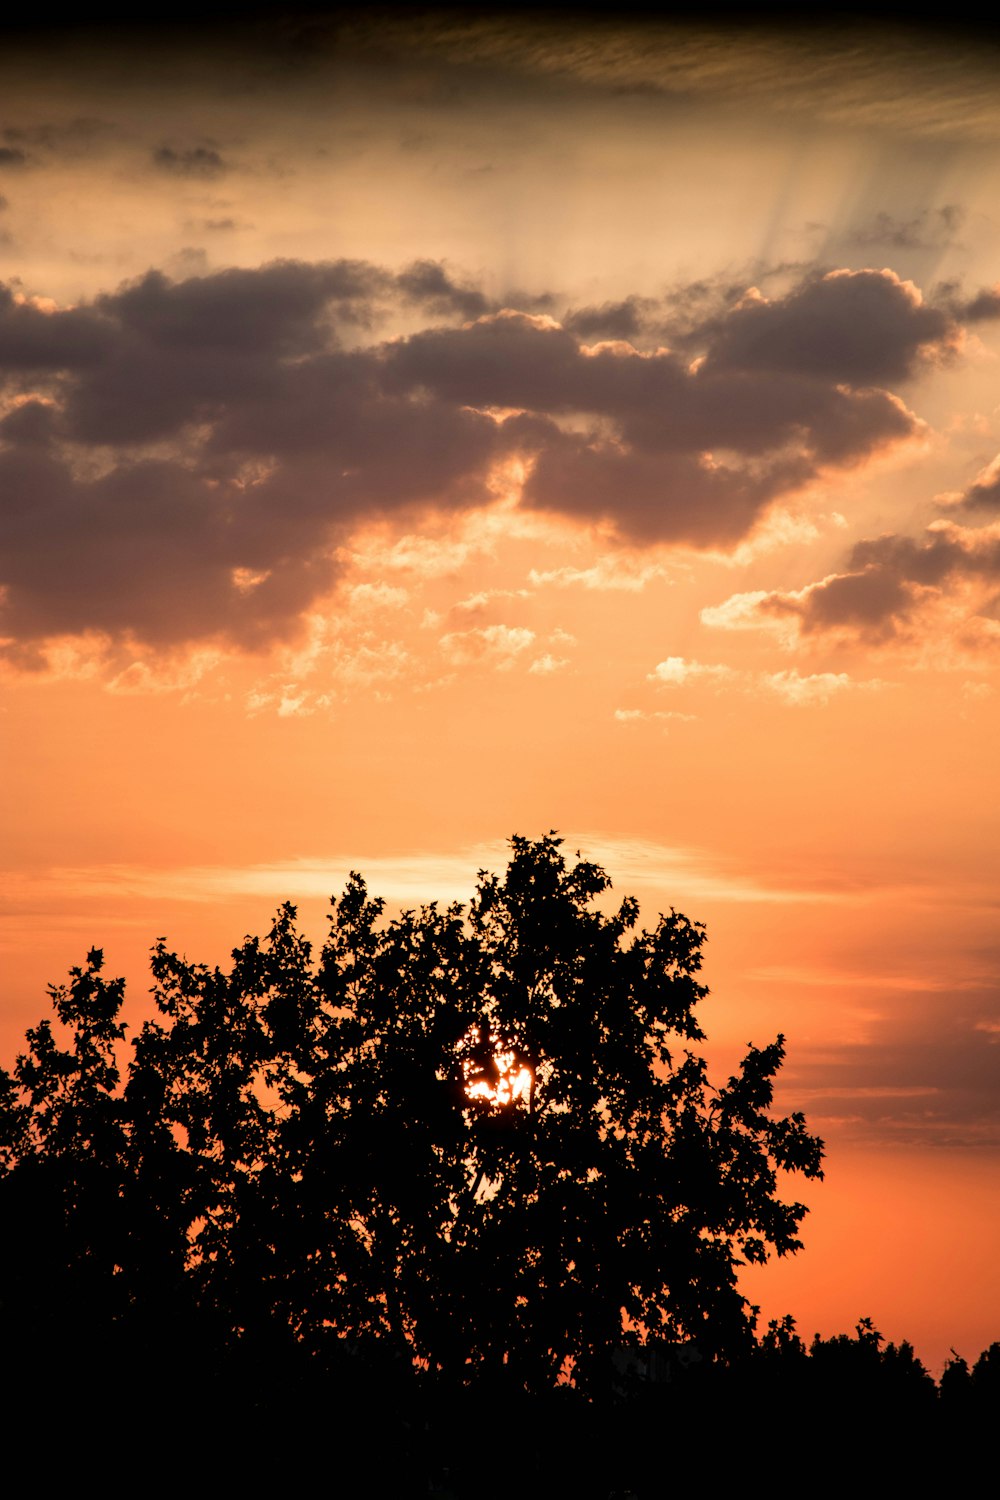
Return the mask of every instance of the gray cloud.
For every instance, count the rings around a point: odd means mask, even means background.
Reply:
[[[232,217],[225,216],[223,217],[207,217],[187,221],[186,228],[190,230],[196,230],[211,233],[222,233],[231,232],[245,226]]]
[[[972,985],[958,984],[951,995],[946,990],[886,998],[885,1013],[871,1024],[866,1040],[827,1048],[811,1056],[808,1049],[796,1049],[782,1086],[822,1133],[825,1119],[859,1138],[943,1145],[1000,1145],[1000,990],[996,976]]]
[[[0,380],[16,372],[68,371],[95,365],[103,358],[111,354],[115,339],[115,328],[94,308],[83,308],[47,313],[28,301],[18,301],[8,286],[0,285]]]
[[[164,171],[178,176],[206,180],[216,179],[228,170],[228,165],[218,151],[213,147],[201,145],[179,148],[162,143],[152,151],[152,160],[157,167]]]
[[[468,318],[475,318],[489,311],[490,304],[478,288],[458,285],[439,262],[418,259],[397,276],[396,285],[405,298],[422,305],[431,313],[441,316],[456,314]]]
[[[482,406],[519,407],[554,414],[585,413],[615,421],[623,438],[638,449],[695,453],[719,447],[759,456],[794,441],[818,458],[842,462],[860,458],[881,444],[914,431],[914,419],[886,392],[844,389],[834,353],[834,375],[806,380],[786,371],[753,366],[748,356],[740,369],[708,359],[694,370],[686,358],[664,350],[647,356],[607,347],[585,355],[573,333],[548,321],[507,312],[467,328],[427,330],[392,348],[387,357],[388,378],[400,385],[426,388],[441,396]]]
[[[495,463],[518,454],[529,465],[523,503],[579,520],[609,522],[631,540],[727,547],[746,535],[772,502],[830,467],[850,465],[915,431],[915,419],[891,392],[872,383],[878,370],[909,371],[921,357],[949,348],[955,324],[883,274],[844,294],[833,281],[809,282],[765,306],[765,320],[748,336],[741,306],[702,326],[702,360],[660,349],[643,355],[624,343],[584,349],[580,332],[543,317],[493,309],[484,294],[435,263],[418,261],[394,273],[365,261],[281,262],[172,279],[157,270],[74,309],[51,311],[0,288],[0,375],[11,407],[0,426],[5,536],[3,632],[24,643],[88,629],[165,646],[216,636],[249,648],[293,631],[303,610],[334,581],[333,552],[362,517],[484,505]],[[832,296],[842,317],[867,315],[891,347],[877,355],[869,327],[824,345]],[[374,332],[394,310],[421,309],[432,325],[405,337],[380,341]],[[606,319],[628,316],[628,301],[606,311]],[[821,340],[804,370],[806,337]]]
[[[78,157],[87,154],[96,146],[117,136],[119,132],[117,125],[98,117],[83,116],[61,121],[42,122],[24,126],[10,125],[4,128],[3,137],[10,147],[26,155],[25,148],[52,156]]]
[[[975,299],[963,299],[956,284],[939,285],[932,302],[925,302],[914,287],[890,270],[822,270],[794,263],[774,267],[756,266],[742,282],[723,276],[669,289],[660,299],[630,297],[619,302],[568,310],[562,324],[583,339],[627,339],[640,348],[670,345],[690,357],[703,356],[707,374],[749,372],[845,383],[855,388],[893,384],[915,377],[927,363],[940,363],[956,353],[961,322],[994,316],[994,294],[984,290]],[[752,280],[762,286],[796,277],[791,289],[769,297],[747,283]]]
[[[902,219],[886,212],[877,213],[872,221],[846,235],[846,242],[859,247],[880,246],[900,250],[939,250],[951,241],[965,220],[965,213],[958,205],[947,204],[937,209],[924,209],[909,219]]]
[[[524,498],[528,504],[593,520],[617,517],[625,522],[631,539],[650,542],[669,541],[703,547],[731,545],[745,536],[768,503],[810,477],[811,465],[804,457],[781,458],[757,467],[709,466],[690,453],[622,449],[616,442],[591,443],[575,434],[560,435],[543,447],[525,487]]]
[[[757,605],[760,615],[795,619],[804,633],[846,630],[872,641],[883,641],[901,634],[928,600],[967,578],[1000,585],[1000,537],[992,533],[949,526],[929,531],[922,539],[892,533],[861,541],[851,550],[845,570],[794,593],[769,593]]]
[[[28,400],[15,407],[0,420],[0,437],[5,443],[24,447],[49,446],[58,434],[58,412],[54,406],[39,400]]]
[[[1000,318],[1000,288],[993,287],[983,289],[959,308],[959,314],[964,320],[972,323]]]
[[[936,284],[933,294],[934,303],[946,309],[951,316],[961,323],[974,323],[994,320],[1000,317],[1000,286],[984,287],[970,297],[964,293],[961,281],[954,279]]]
[[[713,336],[706,363],[714,369],[753,369],[811,376],[863,386],[901,381],[913,376],[927,359],[942,359],[953,350],[958,330],[947,310],[922,303],[914,288],[887,270],[836,271],[808,278],[785,297],[769,301],[747,298],[717,321],[710,330]]]
[[[972,510],[993,510],[1000,509],[1000,456],[982,471],[964,493],[961,503],[963,509]]]
[[[652,298],[631,296],[620,301],[571,310],[562,320],[564,327],[585,341],[598,340],[626,340],[633,342],[640,340],[647,334],[659,310],[659,304]]]

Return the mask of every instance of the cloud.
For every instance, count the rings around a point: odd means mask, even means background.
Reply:
[[[799,308],[792,296],[768,305],[768,318],[778,319],[794,353],[781,360],[774,338],[740,351],[730,316],[708,322],[694,335],[708,351],[699,361],[662,349],[644,353],[622,343],[587,346],[550,318],[504,310],[459,328],[429,329],[397,343],[387,353],[386,379],[400,388],[417,387],[445,400],[508,413],[504,434],[532,459],[523,494],[525,504],[615,527],[627,539],[728,547],[747,535],[775,499],[801,488],[828,467],[848,467],[919,432],[921,426],[894,393],[871,386],[879,371],[873,355],[863,358],[842,331],[852,309],[838,302],[819,319],[807,298]],[[899,301],[897,323],[912,315],[909,351],[946,345],[956,330],[946,314],[926,308],[889,273],[874,273],[870,301]],[[901,374],[910,366],[898,353],[907,340],[894,328],[895,349],[884,368]],[[818,346],[809,353],[809,378],[803,378],[806,344],[814,337]],[[859,306],[857,315],[872,323],[871,309]],[[836,325],[840,339],[821,342]],[[876,334],[855,334],[859,347]],[[852,374],[865,382],[853,389]]]
[[[186,228],[190,231],[199,231],[211,233],[225,233],[232,232],[245,227],[251,227],[230,216],[223,216],[219,217],[205,217],[187,221]]]
[[[369,697],[386,699],[402,679],[412,677],[414,663],[402,642],[382,635],[376,628],[379,615],[400,608],[405,601],[395,596],[400,592],[388,588],[382,593],[379,585],[359,584],[346,591],[350,600],[350,611],[343,619],[319,612],[306,616],[304,637],[277,653],[277,667],[254,684],[244,700],[249,714],[272,712],[281,717],[300,717],[331,711],[360,691]]]
[[[497,601],[528,597],[530,591],[522,589],[494,588],[481,590],[454,603],[447,612],[450,616],[462,619],[481,618],[490,613]]]
[[[961,504],[966,508],[972,510],[981,509],[988,510],[1000,508],[1000,455],[997,455],[976,477],[961,497]]]
[[[651,318],[656,312],[659,304],[653,299],[633,295],[620,301],[570,310],[562,320],[563,326],[584,341],[603,340],[619,340],[634,341],[646,332]]]
[[[72,371],[95,366],[112,352],[115,333],[96,308],[51,310],[0,284],[0,379],[27,373]]]
[[[127,461],[98,477],[80,477],[45,449],[22,442],[0,451],[0,483],[5,497],[1,524],[6,592],[4,615],[23,642],[90,631],[125,640],[133,636],[154,644],[169,645],[222,637],[241,639],[248,648],[284,633],[317,594],[330,587],[335,573],[331,560],[320,550],[296,550],[277,512],[251,518],[240,513],[240,494],[170,460]],[[238,569],[262,570],[262,582],[248,590]]]
[[[967,700],[974,701],[992,697],[995,691],[991,683],[980,681],[967,681],[962,684],[962,693]]]
[[[569,658],[557,658],[548,652],[533,660],[528,669],[530,674],[547,676],[556,673],[569,665]]]
[[[681,657],[670,657],[658,663],[648,678],[658,684],[673,686],[682,686],[694,681],[705,681],[716,684],[732,681],[739,675],[734,669],[724,665],[704,665],[695,661],[687,661]]]
[[[691,24],[691,14],[624,12],[617,18],[545,9],[513,22],[507,13],[457,15],[449,11],[422,20],[418,30],[405,17],[377,15],[378,46],[447,67],[450,88],[470,68],[476,89],[489,68],[522,79],[569,79],[576,88],[619,96],[633,94],[648,102],[701,101],[731,108],[737,121],[777,115],[808,131],[820,120],[838,130],[889,131],[918,140],[995,142],[999,127],[995,70],[990,48],[963,46],[961,29],[950,39],[942,27],[922,34],[915,28],[886,30],[874,24],[879,12],[832,26],[749,25],[738,9],[698,12],[699,24]]]
[[[0,145],[0,169],[8,168],[20,168],[26,166],[30,159],[27,153],[19,147]]]
[[[406,299],[423,306],[431,313],[444,316],[456,314],[466,318],[475,318],[487,312],[491,304],[479,289],[456,282],[441,263],[428,260],[419,260],[412,263],[396,276],[396,286]]]
[[[503,624],[497,624],[446,634],[440,638],[439,646],[449,664],[456,666],[487,665],[501,671],[511,670],[516,661],[535,643],[535,632],[525,627],[514,627]]]
[[[119,127],[110,121],[94,116],[79,116],[61,121],[45,121],[27,125],[7,125],[3,131],[3,137],[9,146],[0,149],[0,159],[6,150],[14,150],[26,159],[25,147],[53,156],[75,158],[86,154],[119,134]]]
[[[936,521],[920,539],[892,533],[858,542],[850,553],[845,568],[799,590],[735,596],[717,609],[703,612],[704,623],[739,628],[755,623],[790,622],[803,635],[841,633],[874,643],[914,638],[920,616],[940,603],[958,599],[967,584],[986,596],[968,601],[960,625],[968,645],[998,634],[996,623],[985,615],[976,616],[977,603],[988,608],[1000,580],[1000,527],[964,528],[946,521]]]
[[[328,897],[343,887],[353,869],[362,872],[372,893],[402,904],[421,904],[432,900],[467,901],[473,894],[477,870],[503,870],[511,852],[505,840],[496,840],[453,850],[398,851],[375,856],[356,850],[334,849],[325,857],[302,857],[262,864],[165,868],[111,863],[87,867],[55,867],[28,875],[23,871],[0,871],[0,896],[16,911],[64,901],[68,894],[76,900],[143,899],[160,904],[165,901],[215,901],[234,896],[263,896],[273,900]],[[578,854],[605,867],[619,896],[634,893],[645,899],[644,922],[654,924],[656,911],[703,900],[751,904],[842,904],[870,899],[868,891],[848,895],[807,882],[798,887],[771,886],[732,860],[705,849],[665,845],[648,839],[591,830],[566,833],[563,842],[568,859]]]
[[[956,311],[963,321],[974,323],[1000,318],[1000,286],[981,289],[973,298],[957,306]]]
[[[808,278],[785,297],[774,300],[749,295],[716,323],[714,339],[706,362],[711,368],[769,370],[865,386],[909,379],[928,361],[939,362],[955,352],[959,330],[947,310],[925,304],[915,285],[886,270],[836,270]]]
[[[383,536],[366,537],[357,548],[347,552],[348,557],[366,569],[399,573],[421,580],[430,580],[457,576],[473,554],[478,550],[472,542],[462,537],[406,533],[387,542]]]
[[[895,996],[884,986],[883,1012],[869,1020],[862,1038],[821,1049],[798,1048],[783,1085],[819,1129],[825,1119],[857,1138],[943,1145],[1000,1145],[1000,1054],[996,1045],[1000,1027],[1000,986],[994,973],[971,984],[956,979],[941,982],[938,993],[928,991],[919,978]]]
[[[213,180],[223,175],[228,169],[228,165],[218,151],[212,146],[199,145],[177,148],[167,144],[162,144],[152,150],[152,159],[155,165],[163,171],[177,176],[203,180]]]
[[[151,664],[142,660],[133,661],[117,673],[107,684],[108,691],[118,695],[135,696],[158,695],[193,689],[218,666],[221,660],[221,653],[214,651],[194,651],[181,662]]]
[[[938,208],[924,209],[908,219],[902,219],[886,212],[880,212],[868,223],[852,231],[845,237],[847,242],[860,247],[883,246],[896,250],[939,250],[950,243],[966,217],[963,208],[954,204],[946,204]]]
[[[700,612],[700,621],[708,627],[729,630],[758,630],[768,628],[785,637],[794,636],[794,628],[788,621],[767,612],[767,604],[774,596],[767,590],[755,590],[733,594],[720,605],[704,607]]]
[[[854,685],[847,673],[822,673],[803,676],[793,669],[763,675],[759,680],[763,686],[787,704],[795,706],[826,705],[832,697],[849,689]],[[874,685],[869,682],[863,685],[870,688]]]
[[[671,711],[652,710],[652,711],[635,708],[624,709],[619,708],[614,710],[613,718],[620,723],[655,722],[665,723],[670,721],[685,722],[696,722],[699,716],[693,714]]]
[[[857,682],[844,673],[820,673],[803,676],[795,669],[786,669],[771,673],[742,671],[722,664],[708,665],[678,657],[670,657],[659,663],[647,678],[658,685],[674,688],[702,684],[716,688],[734,687],[746,692],[770,694],[786,705],[795,707],[824,706],[835,696],[849,690],[878,691],[890,685],[878,679]]]
[[[376,583],[362,582],[351,586],[346,592],[353,612],[379,612],[400,608],[408,602],[410,596],[405,589],[394,587],[381,581]]]
[[[702,456],[623,449],[617,442],[552,432],[546,445],[538,453],[523,491],[524,502],[541,510],[564,514],[595,524],[613,523],[632,542],[655,544],[664,542],[702,548],[731,546],[748,533],[773,499],[802,486],[812,475],[812,467],[803,456],[781,457],[754,467],[723,464]]]
[[[646,560],[640,556],[620,553],[602,555],[596,563],[586,568],[576,568],[569,565],[550,570],[530,569],[529,580],[536,588],[547,585],[562,588],[578,586],[588,590],[603,592],[641,592],[649,582],[663,578],[668,570],[662,562]]]
[[[701,323],[699,352],[638,351],[626,343],[587,344],[547,314],[490,308],[484,294],[439,264],[419,260],[394,271],[361,259],[323,262],[279,261],[174,278],[157,269],[76,307],[58,307],[0,285],[0,376],[7,402],[0,424],[0,476],[5,488],[2,628],[12,657],[28,664],[46,639],[90,632],[113,643],[169,650],[185,642],[257,650],[293,637],[318,599],[335,587],[351,536],[377,522],[418,531],[430,516],[491,514],[505,495],[501,532],[547,525],[546,516],[594,527],[634,550],[593,569],[539,572],[533,582],[634,588],[658,574],[667,545],[730,550],[759,530],[779,499],[916,435],[921,425],[894,393],[871,382],[951,351],[956,325],[889,272],[854,273],[809,280],[771,303],[752,298]],[[423,326],[392,338],[377,333],[392,317],[411,325],[416,310]]]
[[[871,323],[878,308],[839,295],[792,296],[761,305],[763,329],[748,328],[740,310],[702,325],[691,344],[706,351],[700,365],[666,349],[642,353],[627,344],[585,345],[551,318],[505,310],[459,329],[428,329],[394,345],[388,356],[388,379],[480,407],[534,412],[549,418],[587,413],[611,423],[622,456],[649,459],[673,455],[692,461],[713,448],[731,449],[747,458],[764,456],[793,443],[812,458],[850,461],[915,430],[915,421],[898,400],[872,386],[882,371],[909,374],[916,350],[949,348],[956,329],[944,312],[920,307],[891,273],[866,273],[874,278],[867,301],[889,306],[884,342],[890,346],[877,359],[878,330],[852,322]],[[585,452],[589,443],[577,434],[566,434],[564,447]],[[537,427],[535,437],[543,440],[547,430]],[[911,316],[916,328],[902,327]]]

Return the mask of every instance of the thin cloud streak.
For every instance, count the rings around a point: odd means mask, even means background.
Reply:
[[[506,840],[469,845],[453,852],[433,851],[372,856],[336,854],[249,864],[245,866],[202,865],[168,869],[121,863],[55,867],[29,875],[11,871],[0,874],[0,898],[10,910],[37,909],[48,901],[124,899],[205,903],[243,896],[267,896],[277,899],[315,899],[339,894],[353,869],[362,873],[372,894],[399,905],[470,900],[478,871],[501,871],[510,857]],[[655,841],[600,833],[565,836],[564,847],[567,859],[577,856],[603,866],[611,878],[613,896],[637,895],[674,902],[682,908],[698,901],[750,904],[850,905],[883,899],[910,904],[941,903],[942,893],[936,887],[861,882],[848,886],[840,878],[826,886],[816,874],[800,886],[767,883],[704,850],[668,846]],[[951,890],[945,899],[964,904],[996,905],[993,891]],[[652,921],[650,908],[642,919]]]
[[[668,17],[656,22],[622,20],[611,31],[577,22],[571,30],[562,18],[547,16],[518,21],[486,16],[432,21],[415,34],[405,22],[387,29],[397,47],[404,43],[458,64],[500,67],[538,78],[562,77],[584,88],[688,98],[740,110],[740,120],[755,111],[822,121],[841,129],[888,130],[931,140],[992,142],[1000,133],[993,61],[977,42],[947,42],[876,18],[866,27],[838,25],[810,30],[774,25],[751,29],[723,20],[693,23]],[[380,17],[380,39],[387,35]]]

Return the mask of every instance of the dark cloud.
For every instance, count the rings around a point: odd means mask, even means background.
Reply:
[[[0,168],[19,168],[28,164],[29,156],[22,148],[6,145],[0,145]]]
[[[769,370],[846,382],[855,386],[876,385],[904,380],[914,375],[927,359],[941,359],[953,351],[959,330],[947,310],[924,304],[915,288],[888,270],[836,271],[808,279],[785,297],[772,300],[748,297],[704,330],[711,338],[706,364],[713,369]]]
[[[396,277],[396,283],[403,296],[422,305],[435,315],[444,316],[456,314],[466,318],[475,318],[488,311],[490,305],[481,291],[473,287],[461,286],[453,280],[440,263],[426,260],[414,262]]]
[[[1000,318],[1000,286],[983,289],[967,302],[960,305],[957,311],[964,321],[975,322],[992,320]]]
[[[971,983],[957,983],[953,992],[916,990],[904,996],[887,994],[880,998],[885,1012],[871,1024],[867,1039],[812,1054],[798,1050],[782,1086],[822,1133],[826,1122],[861,1139],[945,1145],[1000,1145],[1000,987],[996,976]]]
[[[36,372],[72,370],[95,365],[112,351],[117,334],[113,326],[95,307],[48,312],[29,301],[17,299],[8,287],[0,285],[0,379],[15,372]]]
[[[1000,510],[1000,456],[995,460],[982,471],[964,493],[961,503],[963,509],[972,510]]]
[[[952,240],[964,221],[965,213],[958,205],[946,204],[939,208],[923,210],[909,219],[902,219],[885,212],[878,213],[872,221],[847,235],[845,242],[859,247],[880,246],[900,250],[940,250]]]
[[[386,411],[359,430],[346,411],[340,431],[329,436],[326,453],[290,453],[272,474],[247,485],[227,463],[124,459],[100,478],[83,478],[46,446],[54,425],[46,412],[26,403],[0,425],[6,445],[0,453],[0,555],[4,557],[5,625],[21,641],[92,630],[166,647],[219,636],[250,650],[291,633],[303,611],[335,581],[334,547],[356,516],[416,504],[477,504],[488,498],[480,478],[496,445],[494,424],[468,413]],[[241,569],[260,577],[249,589],[241,579]]]
[[[445,399],[483,407],[494,406],[565,412],[593,405],[581,389],[579,345],[572,335],[550,320],[506,311],[464,328],[436,328],[420,332],[390,348],[386,357],[386,379],[394,389],[426,389]]]
[[[632,296],[617,302],[585,307],[570,311],[562,320],[564,326],[584,341],[605,340],[626,340],[632,342],[642,338],[649,328],[650,317],[658,310],[658,304],[654,299]]]
[[[98,144],[119,135],[118,126],[102,118],[86,116],[58,122],[45,122],[24,126],[6,126],[3,131],[3,137],[10,147],[22,151],[25,147],[53,155],[76,157],[85,154]]]
[[[227,171],[229,167],[215,147],[201,145],[177,149],[163,143],[152,151],[152,158],[156,166],[166,172],[180,176],[206,180],[217,178]]]
[[[439,314],[444,304],[461,313],[474,294],[441,276],[435,278],[426,264],[396,276],[361,261],[341,261],[315,265],[282,261],[254,270],[234,269],[175,281],[155,271],[82,309],[51,314],[15,300],[9,290],[0,289],[0,368],[29,370],[76,369],[86,363],[95,365],[89,378],[66,390],[68,429],[77,442],[135,444],[167,438],[189,423],[219,419],[227,413],[238,428],[248,426],[240,415],[270,400],[260,419],[272,431],[287,409],[287,393],[298,382],[287,362],[320,355],[337,341],[337,327],[352,329],[372,323],[380,305],[427,300]],[[315,370],[315,385],[321,393],[328,371],[321,363]],[[318,411],[314,418],[320,433],[326,420]],[[299,415],[292,424],[300,431],[304,423]]]
[[[810,477],[810,465],[804,458],[784,458],[756,468],[707,464],[691,454],[622,449],[617,443],[591,443],[575,434],[560,435],[541,450],[524,490],[525,503],[591,520],[617,519],[635,541],[684,543],[698,547],[729,546],[745,536],[770,502]]]
[[[59,406],[26,400],[0,421],[0,553],[3,557],[4,626],[20,643],[89,630],[166,646],[220,636],[250,649],[291,631],[304,610],[335,581],[334,548],[357,515],[420,506],[475,505],[489,499],[484,479],[501,445],[498,423],[461,405],[381,390],[377,350],[336,351],[337,315],[367,316],[374,298],[446,297],[450,287],[427,276],[419,286],[362,263],[343,262],[314,267],[282,262],[254,272],[229,271],[176,283],[154,272],[77,312],[46,313],[5,293],[0,303],[0,362],[15,371],[62,371]],[[194,460],[129,458],[135,445],[175,437],[196,421],[212,428]],[[65,440],[113,451],[113,467],[98,478],[87,477],[63,455]],[[247,484],[239,467],[257,453],[273,468]]]
[[[30,399],[17,405],[0,420],[0,438],[6,443],[25,447],[38,446],[47,447],[58,434],[58,411],[53,405],[36,399]]]
[[[751,273],[738,281],[725,274],[669,286],[657,297],[632,295],[616,301],[567,309],[559,321],[584,342],[625,340],[642,349],[667,345],[692,352],[704,352],[718,323],[745,294],[751,281],[764,283],[785,269],[756,266]]]
[[[0,426],[0,493],[6,525],[3,633],[22,641],[89,629],[164,645],[217,636],[248,647],[288,632],[334,575],[331,556],[362,517],[486,504],[496,462],[519,455],[527,464],[524,504],[587,522],[600,520],[634,541],[725,547],[745,536],[773,502],[827,470],[849,466],[916,431],[916,420],[890,391],[877,385],[871,327],[821,343],[834,315],[824,299],[844,297],[833,280],[813,281],[764,306],[766,320],[749,335],[740,305],[703,325],[698,359],[658,347],[642,354],[623,342],[592,343],[553,318],[493,308],[483,292],[424,260],[394,272],[359,260],[284,262],[172,279],[157,270],[77,308],[53,311],[0,289],[0,376],[6,383],[8,413]],[[954,324],[889,275],[873,275],[838,303],[841,316],[868,314],[891,347],[881,368],[908,371],[925,352],[948,347]],[[858,555],[850,569],[870,592],[893,578],[901,608],[917,563]],[[433,325],[404,337],[380,340],[374,332],[394,309],[409,318],[417,306]],[[600,310],[607,325],[644,311],[638,298]],[[876,601],[852,607],[872,623],[886,614]],[[818,594],[810,609],[818,619],[833,597]],[[803,338],[821,340],[805,370]]]
[[[106,361],[68,394],[68,420],[76,440],[91,443],[140,443],[167,438],[189,423],[224,420],[246,431],[246,413],[251,410],[272,430],[287,409],[289,390],[297,385],[295,361],[323,354],[336,340],[336,325],[365,325],[372,320],[374,305],[395,295],[394,278],[366,262],[347,260],[313,265],[300,262],[276,262],[255,270],[232,269],[176,282],[156,271],[97,301],[95,308],[119,333]],[[313,417],[321,433],[330,413],[316,411]],[[325,366],[318,364],[315,377],[322,388]]]
[[[988,530],[976,531],[940,523],[920,539],[892,533],[859,542],[851,552],[845,569],[796,593],[774,593],[765,597],[758,606],[763,615],[795,618],[804,633],[846,630],[871,641],[883,641],[902,634],[923,605],[963,579],[1000,585],[1000,537]]]
[[[444,398],[484,407],[525,408],[551,415],[585,414],[614,424],[615,435],[637,450],[698,454],[731,448],[745,456],[762,456],[793,443],[816,462],[851,462],[915,430],[914,418],[887,392],[844,389],[837,380],[799,379],[780,371],[719,369],[707,361],[693,370],[687,359],[665,350],[648,355],[607,346],[586,354],[574,334],[549,320],[506,312],[468,327],[428,330],[392,347],[386,355],[386,378],[398,387],[426,389]],[[618,504],[624,525],[628,530],[629,492],[623,491]]]
[[[116,637],[132,635],[162,645],[224,635],[250,648],[288,630],[291,621],[333,580],[333,563],[322,547],[297,545],[295,521],[275,506],[267,515],[268,536],[261,536],[262,514],[244,515],[239,489],[215,483],[177,462],[148,461],[124,463],[98,479],[81,479],[45,450],[23,442],[0,453],[0,480],[5,502],[0,522],[8,614],[23,642],[54,634],[99,631]],[[255,567],[266,553],[268,575],[250,593],[234,583],[233,569]]]

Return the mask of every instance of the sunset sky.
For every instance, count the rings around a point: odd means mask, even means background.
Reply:
[[[1000,49],[976,31],[632,20],[388,12],[371,20],[293,14],[9,36],[0,52],[0,650],[3,660],[2,1062],[46,1007],[46,988],[97,944],[145,1013],[148,947],[160,933],[191,957],[215,963],[289,898],[318,939],[327,901],[353,867],[395,905],[470,894],[478,868],[501,869],[509,835],[556,831],[640,900],[647,925],[672,906],[705,923],[708,1053],[722,1079],[745,1044],[787,1034],[780,1107],[801,1109],[828,1144],[827,1181],[808,1186],[802,1254],[745,1279],[765,1318],[791,1311],[805,1336],[850,1331],[863,1315],[939,1369],[951,1346],[971,1360],[1000,1333],[1000,798]]]

